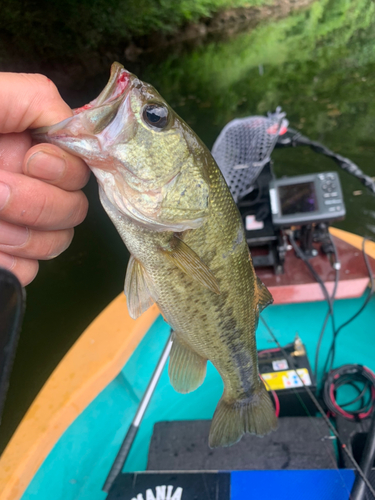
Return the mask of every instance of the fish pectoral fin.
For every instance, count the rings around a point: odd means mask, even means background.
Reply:
[[[199,387],[203,382],[206,374],[207,359],[205,359],[199,355],[177,337],[175,331],[172,336],[173,342],[170,355],[169,369],[168,370],[171,384],[176,391],[182,393],[188,393],[193,391]]]
[[[173,262],[179,269],[192,278],[197,281],[203,286],[209,289],[219,295],[220,293],[219,285],[217,280],[209,268],[204,264],[200,258],[189,246],[176,236],[174,236],[171,241],[169,247],[160,249],[165,255],[165,256]]]
[[[271,294],[267,288],[261,280],[257,277],[258,297],[258,306],[259,312],[262,312],[262,310],[273,302],[273,298]]]
[[[127,300],[127,304],[129,313],[132,318],[136,319],[144,312],[155,302],[151,295],[152,283],[143,266],[131,255],[129,261],[126,274],[124,290]]]

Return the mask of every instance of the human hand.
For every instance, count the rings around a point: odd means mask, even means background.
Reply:
[[[23,285],[30,283],[35,277],[38,271],[38,260],[51,259],[65,250],[71,242],[74,232],[73,227],[82,222],[86,215],[88,207],[87,199],[80,189],[87,183],[90,173],[86,164],[80,159],[51,144],[39,144],[33,147],[30,133],[27,129],[51,125],[71,116],[72,111],[60,96],[54,84],[45,76],[33,74],[0,73],[0,266],[9,269],[16,275]]]

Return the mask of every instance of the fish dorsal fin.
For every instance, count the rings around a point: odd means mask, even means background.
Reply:
[[[162,252],[182,271],[205,287],[217,294],[220,294],[219,283],[209,268],[204,264],[200,258],[189,246],[176,236],[174,236],[171,241],[169,246],[166,248],[162,248]]]
[[[267,288],[261,280],[257,277],[258,299],[258,304],[259,312],[260,312],[266,307],[273,302],[273,298],[271,294]]]
[[[206,370],[207,360],[203,358],[195,352],[188,346],[184,342],[179,339],[174,331],[172,335],[173,342],[170,355],[170,361],[168,370],[171,383],[173,387],[177,392],[184,393],[188,393],[193,391],[199,387],[203,382],[206,374]]]
[[[125,281],[124,291],[127,298],[127,304],[129,313],[132,318],[136,319],[154,303],[154,300],[151,295],[151,283],[146,271],[140,263],[131,255],[129,261]]]

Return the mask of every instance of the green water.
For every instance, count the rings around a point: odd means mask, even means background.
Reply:
[[[226,40],[211,39],[204,46],[170,48],[162,54],[151,53],[140,62],[125,65],[141,78],[152,83],[206,143],[210,148],[224,125],[233,118],[265,113],[279,105],[286,111],[292,127],[356,162],[368,175],[375,175],[375,7],[371,0],[322,0],[316,2],[308,9],[276,22],[267,21],[252,31]],[[4,446],[45,380],[82,331],[103,308],[122,290],[128,253],[98,202],[96,183],[92,178],[85,190],[90,202],[89,216],[76,231],[76,236],[69,250],[53,261],[42,263],[37,279],[27,287],[27,310],[13,372],[0,435],[0,447]],[[341,176],[348,216],[336,226],[362,235],[375,236],[375,199],[357,180],[342,171]],[[277,175],[293,175],[335,169],[331,161],[304,149],[275,151],[275,171]],[[81,105],[96,96],[105,84],[109,75],[105,74],[72,89],[60,89],[71,106]],[[360,196],[352,193],[361,190]]]

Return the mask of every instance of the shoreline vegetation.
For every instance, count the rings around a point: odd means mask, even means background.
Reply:
[[[165,55],[163,61],[148,61],[142,69],[142,79],[150,82],[159,89],[170,104],[205,141],[210,148],[224,125],[234,118],[258,114],[263,115],[281,105],[292,125],[307,135],[322,141],[330,135],[331,147],[342,151],[345,147],[356,149],[360,137],[362,147],[373,149],[375,102],[369,97],[374,95],[375,43],[375,4],[370,0],[320,0],[314,2],[307,8],[296,11],[284,18],[260,23],[253,29],[239,33],[229,39],[209,41],[188,51]],[[337,133],[338,127],[345,130],[346,139],[343,145],[342,136]]]
[[[293,12],[307,7],[317,0],[184,0],[177,3],[172,0],[93,0],[68,0],[62,4],[52,4],[46,0],[31,2],[24,8],[23,0],[4,0],[0,22],[0,71],[46,72],[59,85],[68,87],[107,70],[113,61],[136,63],[142,58],[161,52],[191,49],[211,41],[228,39],[242,32],[252,30],[265,20],[273,21],[284,18]]]
[[[124,64],[127,69],[157,88],[171,105],[210,147],[224,124],[236,117],[267,113],[281,104],[294,127],[322,140],[322,135],[333,134],[339,124],[345,128],[347,135],[346,146],[359,140],[373,151],[373,144],[375,104],[369,97],[374,94],[375,42],[375,5],[373,0],[285,0],[246,0],[181,0],[178,5],[180,11],[162,24],[160,19],[177,6],[174,0],[126,0],[126,5],[131,7],[135,1],[139,3],[138,21],[134,18],[132,24],[135,35],[120,39],[119,34],[111,40],[112,45],[100,45],[98,32],[87,46],[88,34],[83,32],[80,42],[84,49],[80,53],[78,41],[76,46],[67,45],[68,32],[63,29],[54,36],[61,41],[56,45],[53,39],[45,46],[37,43],[48,35],[37,33],[37,24],[44,25],[39,18],[33,23],[35,38],[30,46],[20,44],[26,35],[20,34],[20,38],[4,60],[4,44],[0,44],[0,70],[19,71],[37,71],[45,74],[57,84],[63,98],[73,107],[78,107],[96,97],[107,81],[109,66],[116,60]],[[194,17],[186,6],[221,7],[215,14],[187,22],[186,18]],[[67,16],[62,25],[71,28],[72,14],[77,8],[77,0],[67,0]],[[94,0],[92,15],[100,7],[118,5],[125,0]],[[164,10],[157,14],[146,7],[162,5]],[[152,26],[155,31],[145,34],[146,26]],[[20,0],[3,0],[17,5]],[[343,148],[341,137],[334,139]],[[80,0],[80,6],[85,6],[88,0]],[[8,33],[16,29],[9,24]],[[90,23],[85,19],[82,29]],[[182,24],[176,29],[177,20]],[[158,15],[159,25],[154,21]]]

